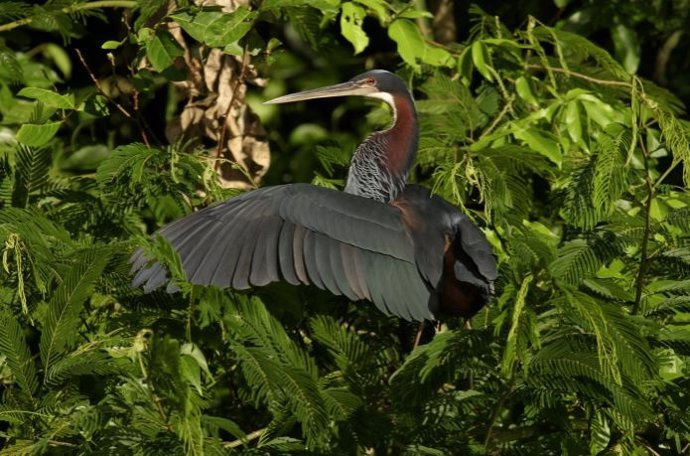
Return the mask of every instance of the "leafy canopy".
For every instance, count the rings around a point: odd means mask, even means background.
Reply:
[[[16,1],[0,3],[0,203],[0,232],[3,273],[0,277],[1,454],[219,455],[224,454],[682,454],[690,443],[688,384],[690,292],[690,129],[682,102],[672,93],[635,74],[640,62],[632,24],[615,26],[613,55],[561,23],[551,27],[530,16],[515,30],[473,6],[467,40],[438,43],[431,34],[432,15],[409,2],[377,0],[261,1],[237,8],[197,6],[195,1],[77,1],[35,5]],[[282,283],[246,294],[187,285],[174,251],[162,240],[147,237],[164,223],[240,191],[229,186],[228,171],[249,188],[262,173],[222,154],[227,146],[259,155],[263,133],[248,105],[260,115],[273,144],[272,164],[263,181],[274,184],[298,180],[341,189],[351,151],[364,134],[388,119],[382,106],[361,117],[358,101],[343,101],[330,116],[314,105],[274,108],[257,102],[296,89],[343,80],[368,65],[397,68],[415,90],[421,125],[420,148],[411,179],[431,187],[482,225],[501,262],[496,300],[466,327],[450,320],[430,343],[410,350],[404,333],[417,330],[380,315],[369,305]],[[140,244],[169,265],[182,294],[146,293],[130,288],[128,255]],[[229,117],[257,127],[252,134],[221,127]],[[230,93],[213,81],[232,74]]]

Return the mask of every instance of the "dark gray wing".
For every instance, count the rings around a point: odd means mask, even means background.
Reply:
[[[473,224],[469,218],[463,214],[454,219],[455,232],[459,235],[460,248],[469,259],[474,267],[460,264],[456,262],[455,268],[457,280],[462,280],[461,276],[466,277],[468,272],[472,269],[472,274],[476,279],[478,272],[484,282],[492,282],[497,279],[498,274],[496,258],[486,238],[479,228]]]
[[[188,279],[191,283],[243,289],[281,280],[294,284],[312,284],[336,294],[342,294],[353,300],[366,299],[372,301],[383,312],[414,320],[432,319],[433,288],[418,268],[414,243],[400,211],[395,207],[357,196],[304,184],[295,184],[258,189],[191,214],[164,227],[160,231],[178,252]],[[148,292],[168,283],[167,271],[158,262],[152,265],[140,249],[132,256],[133,287],[142,286]],[[436,259],[441,264],[442,251]]]
[[[492,288],[492,283],[498,276],[496,259],[486,238],[479,228],[464,214],[438,196],[430,194],[429,190],[422,187],[408,186],[405,190],[392,204],[399,208],[415,241],[416,250],[415,257],[420,270],[428,282],[437,288],[443,273],[443,264],[439,259],[450,250],[455,278],[460,282],[468,283],[487,290],[487,294]]]

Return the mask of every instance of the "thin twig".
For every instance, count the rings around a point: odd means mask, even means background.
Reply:
[[[513,376],[509,381],[506,392],[503,394],[494,407],[489,421],[489,425],[484,441],[484,452],[487,453],[491,439],[492,433],[496,423],[499,414],[506,400],[511,393],[514,385],[515,380]]]
[[[135,8],[139,5],[137,1],[127,0],[104,0],[69,6],[65,7],[60,10],[62,13],[69,14],[80,11],[103,8]],[[30,24],[35,20],[36,16],[31,16],[1,25],[0,26],[0,33],[11,30],[18,27]]]
[[[422,321],[419,326],[415,340],[414,344],[413,349],[417,347],[419,345],[424,329],[425,325],[425,321]]]
[[[493,130],[507,113],[512,111],[512,104],[514,100],[514,95],[510,95],[509,99],[506,102],[503,108],[489,126],[484,130],[480,136],[480,138],[485,136],[493,131]]]
[[[135,120],[139,126],[140,133],[142,137],[142,140],[147,147],[151,147],[145,131],[138,120],[133,117],[121,104],[107,94],[102,87],[99,80],[91,70],[79,49],[75,49],[79,59],[89,75],[99,93],[115,106],[124,116],[131,120]]]
[[[663,183],[663,182],[674,169],[676,169],[677,165],[683,162],[679,160],[674,163],[672,163],[656,181],[654,185],[656,187]]]
[[[651,229],[650,228],[651,208],[654,195],[654,187],[648,177],[647,180],[649,193],[645,208],[645,223],[642,241],[640,259],[640,264],[636,280],[636,296],[634,305],[631,314],[636,315],[639,311],[641,303],[644,285],[644,277],[647,266],[648,247]]]
[[[543,71],[550,71],[563,74],[581,79],[595,84],[618,87],[622,87],[630,89],[633,85],[631,83],[623,81],[607,80],[598,79],[584,74],[561,68],[553,67],[548,68],[542,65],[532,64],[527,64],[525,68]]]
[[[78,445],[71,443],[50,439],[47,441],[50,446],[54,446],[71,447],[75,447]]]
[[[646,272],[648,261],[648,247],[651,229],[651,214],[652,204],[655,194],[655,187],[649,175],[649,159],[648,152],[644,146],[644,142],[639,142],[644,151],[644,162],[646,174],[646,183],[648,190],[648,196],[645,207],[645,222],[640,255],[640,264],[635,282],[636,288],[636,293],[635,302],[631,314],[636,315],[639,311],[642,299],[644,284],[644,277]]]
[[[118,109],[124,115],[128,118],[132,119],[132,115],[120,104],[116,101],[110,98],[107,94],[103,89],[99,81],[91,70],[79,49],[75,49],[75,53],[76,52],[82,64],[86,70],[95,85],[97,90],[101,94],[114,104]]]
[[[238,439],[234,441],[226,443],[225,442],[223,446],[226,448],[235,448],[242,445],[246,444],[250,441],[260,437],[265,432],[266,428],[263,428],[246,435],[243,439]]]

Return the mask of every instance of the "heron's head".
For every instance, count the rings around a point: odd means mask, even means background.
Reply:
[[[362,96],[381,99],[393,107],[395,96],[401,96],[410,97],[409,92],[403,80],[393,73],[383,70],[371,70],[357,76],[346,82],[329,86],[304,91],[286,95],[267,101],[266,104],[281,104],[314,99],[351,96]]]

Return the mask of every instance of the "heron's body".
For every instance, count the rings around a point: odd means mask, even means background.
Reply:
[[[352,94],[382,98],[393,108],[394,120],[391,129],[375,133],[360,145],[354,155],[344,193],[302,183],[259,189],[206,208],[167,225],[160,231],[178,252],[188,279],[192,283],[234,288],[239,290],[283,280],[293,284],[311,284],[351,299],[372,301],[383,312],[414,320],[435,319],[442,314],[470,317],[488,301],[497,272],[495,259],[483,234],[467,217],[441,198],[418,186],[406,186],[407,173],[416,153],[418,130],[413,101],[401,80],[388,72],[368,72],[344,84],[279,98],[278,102]],[[134,286],[144,285],[146,292],[168,283],[165,267],[157,263],[148,267],[148,260],[140,249],[133,257]]]

